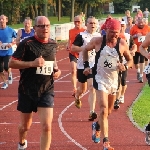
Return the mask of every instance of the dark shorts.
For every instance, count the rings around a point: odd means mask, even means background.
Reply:
[[[136,52],[135,51],[135,56],[133,56],[134,64],[144,63],[145,57],[142,55],[140,54],[142,53]]]
[[[26,113],[37,112],[37,107],[53,108],[54,104],[54,94],[50,93],[46,93],[42,95],[40,96],[42,97],[38,97],[22,94],[18,94],[18,101],[17,110],[21,111],[22,113]]]
[[[69,52],[69,56],[70,62],[75,61],[73,62],[77,63],[77,58],[73,55],[70,53]]]
[[[83,74],[84,69],[77,69],[77,78],[80,83],[84,83],[87,82],[87,79],[93,78],[93,74],[90,74],[87,76]]]
[[[0,72],[1,72],[5,71],[3,70],[8,71],[8,63],[11,56],[7,56],[9,55],[5,56],[0,56]]]

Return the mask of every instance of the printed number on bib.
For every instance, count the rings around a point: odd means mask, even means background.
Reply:
[[[100,57],[100,66],[104,68],[111,69],[116,69],[117,65],[117,58],[112,58],[112,56],[109,56],[105,57]]]
[[[43,67],[37,67],[36,74],[47,75],[51,75],[53,71],[53,67],[54,61],[45,61],[45,63]]]
[[[142,36],[138,37],[138,42],[143,42],[145,40],[145,36]]]
[[[6,45],[9,43],[2,43],[4,44],[0,45],[0,50],[8,50],[9,49]]]

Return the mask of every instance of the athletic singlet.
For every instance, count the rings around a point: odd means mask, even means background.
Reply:
[[[86,31],[82,32],[80,32],[80,33],[76,38],[73,44],[79,46],[86,45],[88,44],[93,37],[101,37],[101,34],[97,32],[96,32],[92,34],[91,34]],[[89,58],[89,65],[91,69],[94,65],[95,61],[95,57],[96,53],[95,54],[95,49],[92,50],[88,52]],[[83,60],[83,52],[81,52],[83,51],[79,52],[79,56],[77,62],[77,69],[84,69]],[[79,45],[78,44],[77,45],[78,41],[82,41],[83,42]]]
[[[103,39],[101,47],[99,51],[97,53],[96,51],[95,64],[93,70],[93,85],[96,90],[98,90],[98,84],[102,84],[107,88],[113,88],[117,89],[118,87],[118,77],[117,64],[119,60],[122,64],[122,58],[119,49],[120,38],[117,39],[117,43],[115,47],[114,48],[110,48],[110,47],[106,45],[106,36],[103,36]]]
[[[34,32],[35,34],[34,29],[33,30],[32,28],[30,33],[26,33],[25,30],[26,29],[21,29],[22,33],[21,37],[19,38],[21,39],[20,42],[26,38],[34,36]]]
[[[52,40],[51,42],[47,43],[41,43],[41,42],[37,40],[35,36],[27,38],[20,43],[17,47],[17,48],[12,57],[12,59],[15,59],[23,61],[33,61],[41,56],[44,58],[45,62],[45,63],[43,67],[34,67],[22,69],[20,69],[20,76],[18,92],[21,93],[28,95],[32,95],[39,96],[44,93],[47,92],[53,93],[54,86],[53,73],[53,65],[55,60],[56,50],[57,44]]]

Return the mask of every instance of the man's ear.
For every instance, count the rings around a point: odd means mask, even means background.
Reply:
[[[6,15],[6,22],[8,22],[8,17]]]

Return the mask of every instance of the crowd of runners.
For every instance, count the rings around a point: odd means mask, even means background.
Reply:
[[[148,20],[149,12],[147,7],[144,12],[138,10],[135,17],[131,17],[129,9],[126,11],[124,16],[120,18],[114,18],[113,15],[109,15],[102,26],[98,26],[98,21],[95,17],[89,16],[86,20],[82,13],[74,18],[74,28],[69,31],[69,39],[67,43],[66,48],[69,54],[71,77],[71,81],[73,90],[72,95],[75,99],[75,107],[82,110],[82,95],[88,90],[89,115],[88,120],[92,122],[92,131],[93,129],[92,139],[95,143],[99,143],[101,137],[103,140],[103,150],[114,150],[114,148],[110,146],[110,142],[108,136],[108,119],[113,109],[119,109],[121,104],[125,103],[125,92],[127,88],[127,84],[126,81],[128,72],[133,68],[136,68],[137,72],[134,76],[139,84],[143,83],[143,72],[149,74],[150,70],[147,66],[150,58],[149,50],[150,40],[150,28],[148,24]],[[44,16],[40,16],[36,17],[32,29],[32,20],[28,16],[24,21],[24,29],[19,29],[16,34],[15,30],[7,26],[8,18],[4,15],[0,15],[0,75],[4,83],[1,88],[5,90],[13,83],[13,75],[11,68],[20,69],[20,77],[18,91],[18,101],[17,110],[20,111],[19,137],[18,150],[25,150],[27,147],[27,141],[26,137],[32,123],[32,118],[33,112],[38,112],[42,129],[41,133],[40,148],[42,150],[47,150],[50,148],[51,140],[51,129],[53,117],[54,93],[54,79],[58,78],[61,74],[56,59],[57,43],[52,39],[50,39],[50,22],[48,18]],[[148,145],[150,145],[150,123],[146,128],[146,136],[145,140]],[[99,114],[97,114],[95,110],[96,100],[99,107]],[[12,47],[15,43],[18,47],[14,53]],[[6,79],[5,72],[8,74]]]

